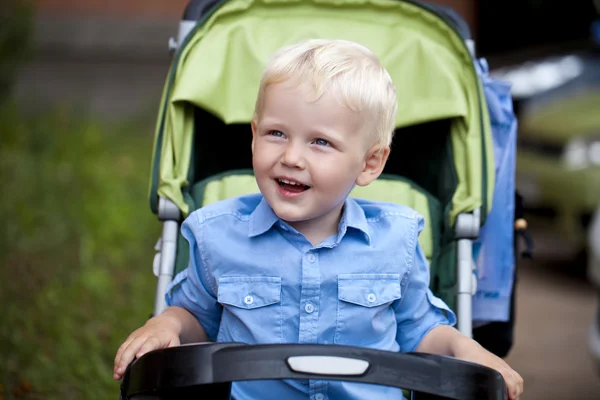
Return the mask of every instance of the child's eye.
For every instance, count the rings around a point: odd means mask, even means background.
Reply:
[[[315,142],[318,146],[328,146],[329,144],[329,142],[327,140],[323,139],[316,139]]]
[[[276,137],[282,137],[284,136],[283,132],[282,132],[278,130],[272,130],[268,132],[268,135]]]

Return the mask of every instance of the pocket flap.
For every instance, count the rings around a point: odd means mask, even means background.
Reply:
[[[281,302],[281,277],[220,277],[218,285],[218,302],[240,308],[251,309],[262,307]]]
[[[388,303],[401,298],[400,274],[340,274],[338,277],[338,296],[339,300],[366,307],[373,307]]]

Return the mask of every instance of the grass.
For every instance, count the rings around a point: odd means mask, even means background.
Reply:
[[[0,204],[0,326],[0,399],[106,399],[118,397],[118,383],[112,380],[112,366],[115,353],[122,340],[147,319],[152,310],[156,280],[151,271],[154,244],[160,232],[160,225],[149,209],[147,193],[152,145],[151,120],[143,123],[102,124],[74,110],[55,110],[44,115],[24,115],[16,106],[8,104],[0,108],[0,186],[2,193]]]

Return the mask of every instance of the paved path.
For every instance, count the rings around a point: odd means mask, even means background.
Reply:
[[[600,371],[596,371],[589,355],[587,346],[588,330],[595,308],[595,295],[593,290],[583,279],[570,276],[565,272],[566,266],[556,266],[538,261],[537,265],[523,265],[520,269],[520,283],[518,289],[517,318],[515,345],[507,360],[511,366],[521,373],[525,381],[525,400],[584,400],[600,399]]]

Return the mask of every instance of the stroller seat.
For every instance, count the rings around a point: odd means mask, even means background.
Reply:
[[[189,15],[182,21],[179,43],[164,88],[157,123],[149,196],[151,210],[164,222],[163,234],[156,248],[154,271],[158,278],[154,314],[161,313],[165,306],[164,293],[175,275],[187,267],[189,258],[188,244],[179,231],[180,224],[192,211],[214,202],[259,191],[251,167],[251,121],[262,69],[268,58],[279,48],[306,38],[331,38],[352,40],[371,48],[389,72],[397,88],[398,106],[395,135],[389,160],[380,178],[366,187],[356,187],[351,193],[352,197],[396,203],[411,207],[425,218],[425,227],[418,239],[430,264],[431,290],[457,313],[459,331],[472,336],[473,257],[472,244],[491,209],[494,189],[495,171],[490,119],[482,82],[475,67],[468,27],[453,14],[426,3],[412,0],[355,0],[348,2],[331,0],[193,0],[188,7]],[[496,394],[463,393],[452,398],[503,398],[502,389]],[[438,371],[430,371],[427,377],[440,376]],[[468,387],[472,382],[465,381],[458,386]],[[447,364],[440,371],[454,367]]]

